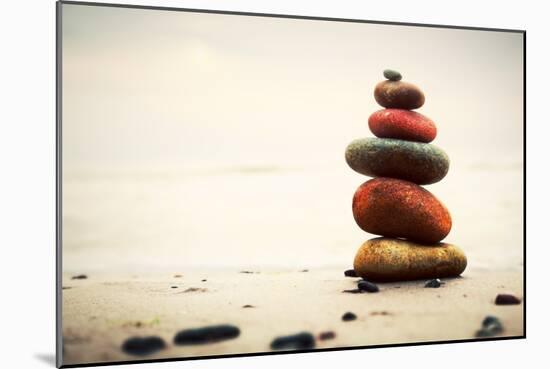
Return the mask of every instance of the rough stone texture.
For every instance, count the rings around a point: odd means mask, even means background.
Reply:
[[[391,138],[428,143],[434,140],[437,134],[437,129],[435,123],[429,118],[419,113],[412,111],[400,109],[383,109],[373,113],[369,118],[368,122],[371,132],[376,136],[382,138]]]
[[[425,103],[425,97],[422,91],[416,85],[406,82],[385,80],[377,84],[374,91],[374,97],[378,104],[386,108],[392,108],[412,110],[419,108]]]
[[[444,239],[451,230],[452,222],[450,214],[444,205],[433,195],[425,189],[411,182],[390,178],[377,178],[364,183],[357,189],[353,198],[352,210],[356,222],[360,228],[369,233],[390,237],[395,237],[408,239],[422,243],[431,244],[436,243]],[[356,273],[361,276],[357,269],[354,269]]]
[[[441,243],[428,246],[404,240],[388,238],[375,238],[366,242],[359,248],[354,261],[354,268],[361,277],[374,281],[381,282],[401,281],[434,278],[458,277],[465,269],[467,264],[466,255],[457,247],[451,244]]]
[[[443,150],[431,144],[384,138],[363,138],[352,141],[346,149],[345,156],[348,165],[357,172],[369,176],[399,178],[419,184],[431,184],[440,181],[447,173],[449,169],[449,158]]]

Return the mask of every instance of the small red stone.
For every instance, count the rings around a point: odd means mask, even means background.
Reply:
[[[401,109],[383,109],[373,113],[369,118],[368,123],[370,129],[374,135],[380,138],[391,138],[428,143],[434,140],[437,134],[437,129],[434,122],[427,117],[417,112]]]

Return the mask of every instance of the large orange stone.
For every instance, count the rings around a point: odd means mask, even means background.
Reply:
[[[422,243],[431,244],[439,242],[447,236],[451,229],[452,223],[451,217],[447,209],[435,196],[425,189],[411,182],[390,178],[376,178],[363,183],[355,192],[352,207],[354,219],[361,229],[372,234],[407,239]]]

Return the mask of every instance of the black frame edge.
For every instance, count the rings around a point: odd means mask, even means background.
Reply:
[[[56,180],[56,232],[56,315],[56,366],[60,368],[63,364],[63,346],[62,323],[62,227],[62,166],[61,168],[62,160],[62,94],[62,2],[57,0],[55,9],[56,11],[56,59],[55,82],[56,106],[55,110],[56,128],[55,132],[56,160],[55,170]]]
[[[519,33],[524,33],[526,30],[467,26],[416,23],[410,22],[386,21],[345,18],[339,18],[316,16],[305,16],[286,14],[279,14],[261,13],[238,11],[218,10],[191,8],[168,7],[162,6],[135,5],[123,3],[113,3],[87,2],[68,0],[59,0],[59,2],[69,5],[80,5],[102,7],[127,8],[134,9],[172,11],[198,13],[204,13],[226,15],[236,15],[262,17],[309,20],[326,21],[332,21],[356,23],[365,23],[383,25],[391,25],[436,28],[483,31]]]

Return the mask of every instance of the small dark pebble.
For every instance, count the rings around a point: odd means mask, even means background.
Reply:
[[[493,316],[489,316],[485,317],[482,323],[482,325],[484,328],[497,326],[501,328],[502,328],[502,325],[500,321],[497,317]]]
[[[402,75],[397,71],[389,69],[387,69],[383,71],[383,73],[384,77],[392,81],[398,81],[402,79]]]
[[[486,316],[482,322],[482,328],[476,332],[476,337],[490,337],[502,333],[503,327],[500,321],[497,317],[493,316]]]
[[[309,272],[309,270],[307,269],[305,269],[300,272]]]
[[[341,319],[344,321],[352,321],[357,319],[357,317],[354,313],[350,312],[346,312],[342,317]]]
[[[319,334],[319,340],[327,340],[334,339],[336,335],[335,332],[331,331],[326,331]]]
[[[61,288],[63,289],[61,290],[65,290],[73,288],[69,286],[65,286]]]
[[[235,338],[240,335],[240,330],[238,327],[231,325],[215,325],[200,328],[188,329],[178,332],[174,338],[174,344],[179,345],[192,345],[213,343]]]
[[[184,293],[197,292],[205,292],[209,291],[205,288],[189,287],[191,288],[188,288],[183,291]]]
[[[509,294],[498,294],[495,300],[495,304],[498,305],[516,305],[521,303],[520,298],[519,300],[516,296]]]
[[[174,289],[178,288],[178,286],[171,286],[172,289]]]
[[[276,338],[272,341],[270,346],[272,350],[291,350],[310,349],[315,347],[315,341],[314,336],[310,333],[306,332],[302,332],[297,334],[285,336],[281,336]]]
[[[351,269],[344,271],[344,275],[347,277],[358,277],[358,276],[355,271],[356,270]]]
[[[165,348],[166,344],[162,338],[155,336],[151,336],[147,337],[133,337],[128,339],[123,343],[122,348],[123,351],[128,354],[140,356],[150,355],[151,354]]]
[[[362,280],[358,282],[358,289],[362,291],[365,291],[370,293],[374,293],[379,292],[379,287],[375,284],[371,282],[364,280]]]
[[[432,279],[426,282],[424,286],[426,288],[438,288],[441,286],[441,282],[440,279],[439,279],[435,278],[437,279]]]
[[[359,293],[363,293],[364,292],[358,289],[349,289],[347,290],[343,290],[342,293],[351,293],[355,294]]]
[[[201,282],[206,282],[208,280],[206,279],[202,279]]]
[[[73,280],[78,279],[86,279],[88,278],[87,275],[81,274],[82,275],[77,275],[72,277]]]
[[[257,274],[260,272],[253,271],[243,270],[245,271],[241,271],[238,273],[249,274]]]
[[[180,278],[183,276],[180,274],[176,274],[175,273],[174,278]]]
[[[255,306],[248,304],[244,305],[243,304],[242,308],[254,308]]]

